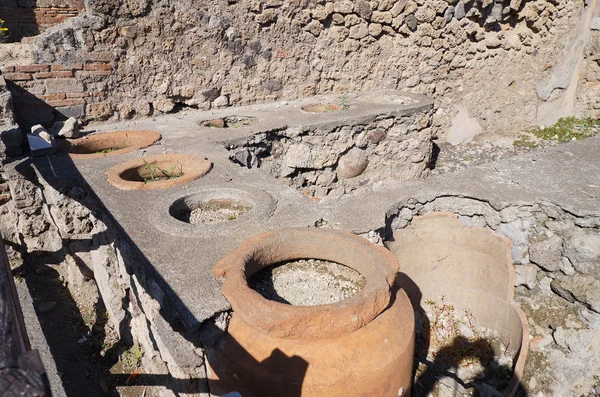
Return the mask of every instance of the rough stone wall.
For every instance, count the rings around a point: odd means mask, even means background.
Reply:
[[[588,117],[599,117],[600,113],[600,18],[595,18],[592,22],[592,30],[590,39],[585,49],[585,57],[577,100],[576,102],[577,106],[576,109],[578,114]]]
[[[600,348],[600,276],[598,264],[600,257],[600,216],[576,215],[551,203],[523,204],[495,208],[488,202],[475,199],[448,196],[431,199],[413,199],[388,213],[388,225],[392,230],[401,229],[409,226],[414,216],[440,211],[455,213],[464,225],[489,228],[509,238],[513,245],[512,255],[516,274],[516,286],[515,297],[528,317],[532,338],[522,382],[529,395],[595,395],[593,389],[600,385],[597,376],[600,371],[600,358],[597,353]]]
[[[577,39],[573,33],[582,16],[584,0],[504,0],[427,0],[319,1],[299,0],[286,2],[277,0],[212,1],[199,4],[191,1],[155,0],[95,0],[88,2],[86,15],[66,22],[60,29],[47,32],[37,41],[35,50],[38,63],[81,64],[88,52],[109,52],[114,70],[101,89],[110,96],[105,112],[122,119],[176,110],[178,105],[205,109],[326,93],[367,90],[375,88],[399,88],[434,96],[438,105],[433,127],[447,129],[459,110],[463,107],[483,131],[498,132],[513,131],[534,122],[539,101],[535,87],[551,79],[553,66],[567,55],[565,46]]]
[[[233,145],[229,147],[231,160],[249,168],[258,167],[262,168],[277,178],[281,178],[304,194],[319,199],[326,197],[335,198],[354,191],[362,186],[371,185],[390,178],[403,181],[425,177],[429,171],[428,167],[431,159],[433,134],[431,126],[432,111],[427,110],[409,116],[397,117],[381,117],[368,123],[327,128],[288,128],[283,130],[257,134],[242,145]]]

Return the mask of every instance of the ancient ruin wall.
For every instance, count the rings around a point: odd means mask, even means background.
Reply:
[[[449,127],[460,109],[467,109],[460,116],[476,129],[494,132],[512,131],[535,122],[539,102],[536,86],[546,86],[569,46],[577,40],[574,30],[583,17],[584,0],[503,0],[442,0],[308,1],[254,0],[202,2],[161,0],[92,0],[87,3],[86,15],[49,30],[37,42],[35,51],[38,63],[70,65],[85,63],[87,54],[102,52],[111,54],[112,73],[92,84],[108,98],[100,111],[88,112],[87,119],[105,118],[111,115],[122,119],[172,111],[183,105],[205,109],[247,104],[253,102],[310,96],[322,93],[356,91],[378,88],[398,88],[435,96],[437,105],[436,127]]]

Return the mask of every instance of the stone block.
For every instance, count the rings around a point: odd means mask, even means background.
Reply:
[[[560,263],[562,259],[561,251],[562,249],[562,239],[558,236],[555,235],[542,241],[533,242],[529,249],[530,261],[536,264],[545,270],[554,272],[560,269]]]
[[[551,286],[552,290],[556,293],[570,302],[578,301],[588,307],[595,312],[600,313],[600,281],[594,277],[577,274],[570,276],[561,276],[552,281]]]
[[[55,109],[60,119],[70,118],[74,118],[78,119],[83,117],[85,114],[85,104],[77,104],[79,105],[59,107]]]
[[[85,92],[82,82],[74,78],[62,78],[58,79],[52,79],[46,80],[46,92],[49,94],[62,93],[66,93],[68,92],[73,93],[78,92],[76,93]]]

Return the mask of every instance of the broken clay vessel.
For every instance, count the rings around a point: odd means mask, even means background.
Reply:
[[[453,213],[435,213],[413,218],[411,227],[395,231],[393,241],[388,243],[388,247],[403,265],[402,274],[397,281],[407,292],[414,307],[419,308],[428,301],[436,301],[442,297],[459,312],[469,311],[480,325],[494,332],[503,342],[506,347],[505,353],[514,356],[513,375],[508,385],[500,394],[504,397],[511,397],[515,395],[520,386],[529,346],[529,328],[526,316],[514,299],[514,285],[515,273],[511,255],[512,245],[507,238],[485,228],[470,227],[462,226],[460,221]]]
[[[384,248],[373,245],[364,238],[345,232],[328,229],[298,228],[270,231],[246,240],[235,250],[220,260],[213,270],[215,277],[223,280],[222,291],[232,306],[233,312],[227,333],[212,347],[207,348],[211,394],[219,395],[236,390],[245,397],[272,396],[292,397],[369,396],[388,397],[409,396],[410,390],[414,344],[414,320],[413,309],[404,291],[393,288],[399,265],[394,256]],[[312,307],[287,305],[266,299],[248,286],[247,280],[259,269],[286,261],[312,258],[340,263],[359,271],[367,279],[364,288],[352,297],[337,303]]]

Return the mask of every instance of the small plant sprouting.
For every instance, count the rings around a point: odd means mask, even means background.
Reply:
[[[532,139],[533,138],[528,135],[522,134],[518,134],[520,135],[517,138],[513,143],[514,148],[515,147],[519,147],[531,149],[535,149],[539,147],[539,144]]]
[[[111,147],[94,152],[100,154],[104,154],[111,153],[111,152],[127,148],[128,146],[125,144],[119,147]]]
[[[596,135],[600,132],[600,119],[586,118],[568,117],[566,118],[561,118],[553,125],[546,127],[536,127],[530,130],[531,133],[541,139],[550,141],[567,142],[574,140],[581,140]]]
[[[8,28],[7,28],[3,26],[5,21],[1,19],[0,20],[0,43],[4,43],[5,42],[7,37],[8,37]]]
[[[135,344],[128,350],[124,352],[121,356],[121,360],[125,368],[131,370],[137,369],[141,364],[142,358],[144,354],[143,351],[139,345]]]
[[[342,95],[344,96],[340,96],[338,100],[338,105],[340,110],[348,110],[350,107],[350,99],[348,96]]]
[[[144,159],[144,170],[140,175],[143,179],[145,183],[153,182],[168,179],[172,179],[177,178],[183,175],[182,166],[172,163],[169,169],[164,169],[157,165],[153,165],[148,162]]]

